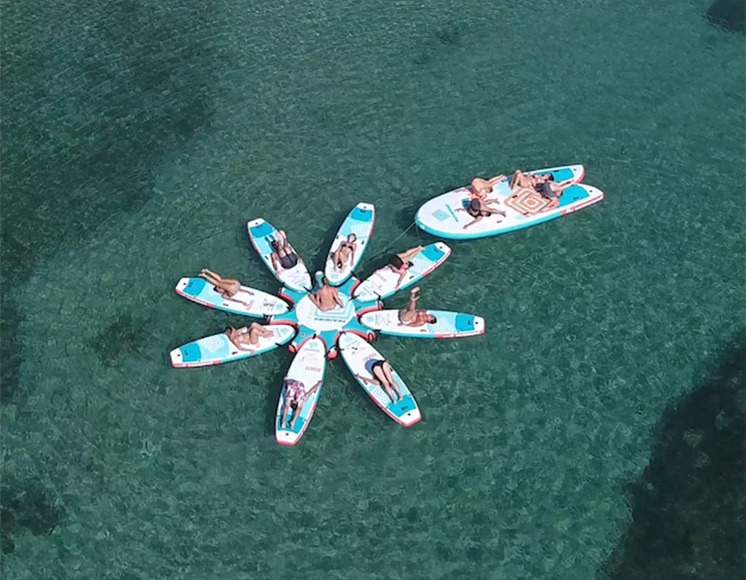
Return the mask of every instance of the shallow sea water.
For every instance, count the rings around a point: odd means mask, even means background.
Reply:
[[[61,578],[264,579],[633,578],[663,568],[677,578],[732,577],[743,565],[743,468],[734,475],[743,441],[744,217],[744,37],[707,21],[708,3],[585,2],[326,2],[261,4],[227,1],[196,7],[178,1],[95,3],[67,0],[52,6],[28,0],[3,8],[3,490],[3,577],[11,579]],[[376,345],[411,386],[425,420],[404,430],[385,417],[350,378],[341,361],[331,361],[316,414],[300,445],[287,449],[275,445],[272,425],[280,384],[292,356],[285,350],[211,369],[174,370],[166,361],[170,349],[243,320],[189,303],[172,292],[177,279],[206,267],[268,292],[278,289],[246,239],[245,222],[260,216],[285,230],[307,264],[319,269],[337,226],[357,201],[375,203],[378,222],[358,275],[368,276],[388,252],[436,240],[410,226],[418,205],[479,175],[583,162],[587,182],[605,191],[606,200],[569,217],[509,235],[451,244],[454,254],[421,284],[422,305],[485,316],[486,335],[452,342],[381,337]],[[638,539],[673,534],[665,528],[688,530],[685,538],[645,550]],[[722,440],[737,459],[718,459]],[[386,302],[391,308],[406,303],[400,295]],[[704,509],[709,491],[719,508]]]

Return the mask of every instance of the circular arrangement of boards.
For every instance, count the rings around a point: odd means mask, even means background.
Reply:
[[[403,310],[384,309],[384,301],[399,291],[412,287],[450,257],[451,249],[441,241],[392,256],[391,262],[361,281],[352,274],[364,255],[375,223],[375,207],[361,202],[347,216],[333,240],[323,271],[311,275],[283,232],[259,217],[247,223],[248,236],[263,262],[282,285],[278,297],[240,284],[237,280],[226,280],[206,269],[197,277],[180,279],[175,289],[178,294],[201,305],[265,320],[267,324],[234,329],[193,341],[170,352],[171,365],[178,368],[203,367],[256,356],[285,345],[295,354],[283,382],[275,417],[275,433],[278,444],[295,445],[306,431],[318,401],[328,359],[340,356],[361,387],[388,416],[405,427],[419,422],[422,415],[409,388],[387,360],[369,343],[378,335],[443,339],[466,337],[485,333],[485,320],[470,314],[416,308],[419,287],[411,289],[409,306]],[[501,176],[490,181],[486,190],[475,191],[473,187],[458,188],[428,201],[418,210],[415,222],[424,231],[444,238],[467,239],[497,235],[554,219],[602,200],[603,192],[582,183],[584,167],[577,165],[532,171],[522,175],[533,184],[552,181],[554,191],[512,182]]]

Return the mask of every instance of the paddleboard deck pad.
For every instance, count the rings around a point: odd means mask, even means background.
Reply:
[[[410,391],[399,375],[392,369],[392,377],[396,383],[402,396],[395,404],[380,384],[370,383],[355,376],[355,379],[376,404],[390,417],[398,423],[406,427],[413,425],[422,419],[421,413]],[[377,361],[385,359],[367,342],[357,335],[345,332],[340,336],[338,344],[343,360],[352,374],[361,376],[372,381],[373,377],[371,366]]]
[[[492,236],[514,231],[551,220],[589,206],[602,200],[604,196],[603,192],[591,186],[577,183],[584,177],[584,170],[582,165],[539,170],[530,172],[540,174],[551,172],[556,182],[573,179],[576,183],[565,190],[559,198],[559,205],[550,211],[545,210],[551,202],[533,190],[521,188],[509,189],[510,177],[496,184],[487,199],[499,202],[488,204],[488,208],[504,211],[506,215],[494,214],[472,224],[474,218],[464,211],[471,199],[469,188],[463,187],[441,195],[430,200],[421,206],[415,218],[418,227],[431,234],[449,239],[471,239]]]
[[[295,356],[285,376],[285,380],[292,380],[302,384],[306,393],[324,377],[326,360],[326,349],[322,341],[317,338],[312,338],[303,344]],[[294,418],[297,411],[291,410],[285,424],[281,424],[286,404],[286,391],[284,386],[279,398],[275,421],[275,434],[277,443],[289,446],[297,444],[304,434],[314,413],[321,390],[321,384],[315,391],[300,407],[300,414],[292,429],[288,425]]]
[[[412,264],[397,289],[396,285],[400,275],[391,267],[387,265],[374,272],[355,289],[353,296],[357,299],[368,301],[382,300],[391,296],[398,291],[409,287],[428,275],[446,260],[451,253],[451,249],[441,241],[427,246],[411,260]]]
[[[232,298],[225,298],[215,290],[215,286],[203,278],[189,278],[185,277],[180,279],[175,288],[176,292],[184,298],[205,306],[232,313],[256,317],[274,316],[288,311],[288,306],[286,302],[276,296],[257,290],[243,286]]]
[[[399,318],[400,310],[385,309],[364,314],[360,318],[360,322],[369,328],[378,331],[382,334],[405,337],[436,338],[436,339],[457,338],[479,335],[485,333],[485,323],[483,318],[467,314],[453,312],[433,310],[426,310],[425,312],[436,317],[436,322],[425,324],[421,326],[409,326],[402,323]]]
[[[344,283],[351,275],[363,256],[373,229],[375,218],[375,209],[373,205],[365,203],[359,203],[348,215],[336,234],[326,261],[324,273],[331,286],[338,286]],[[352,243],[354,250],[339,270],[333,258],[335,253],[343,243],[348,242],[349,236],[354,236]]]
[[[292,326],[284,325],[263,326],[263,328],[273,333],[273,337],[260,337],[256,346],[243,346],[252,350],[244,350],[239,348],[229,339],[225,333],[217,334],[194,341],[171,351],[170,358],[172,366],[176,368],[183,368],[200,367],[220,364],[259,355],[272,350],[289,342],[295,334],[295,330]]]
[[[312,286],[310,275],[305,265],[292,246],[288,244],[289,248],[297,259],[297,263],[292,267],[286,269],[278,265],[279,270],[275,271],[271,257],[273,251],[272,242],[279,239],[277,230],[270,224],[260,217],[247,223],[247,231],[252,244],[264,263],[273,275],[283,284],[290,289],[298,291],[310,290]]]

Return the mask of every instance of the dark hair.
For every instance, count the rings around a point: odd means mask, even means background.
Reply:
[[[326,276],[322,276],[321,281],[323,285],[329,285],[329,282]]]
[[[435,315],[430,315],[431,319],[432,317],[432,322],[429,323],[431,324],[437,323],[437,317],[433,316]]]
[[[549,173],[547,176],[547,180],[549,181],[553,181],[555,180],[554,175],[553,173]]]
[[[291,409],[296,410],[298,406],[297,400],[294,400],[290,402],[290,405]]]
[[[472,199],[470,203],[470,207],[473,211],[477,212],[481,210],[482,205],[479,199]]]
[[[350,233],[347,237],[348,241],[350,237],[354,238],[353,241],[357,240],[357,238],[356,234],[352,233]]]
[[[270,241],[270,246],[275,250],[277,250],[278,246],[278,242],[274,239]]]

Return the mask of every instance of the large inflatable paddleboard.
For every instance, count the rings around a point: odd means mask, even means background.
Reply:
[[[361,259],[366,248],[373,228],[375,217],[375,210],[373,205],[365,203],[359,203],[348,215],[338,231],[326,261],[324,274],[332,286],[342,285],[349,277]],[[346,262],[339,269],[333,258],[334,254],[344,242],[351,244],[354,249]]]
[[[583,165],[536,170],[531,173],[541,174],[551,172],[556,182],[572,179],[577,183],[565,190],[559,198],[559,205],[548,212],[546,208],[551,202],[533,190],[517,188],[510,190],[510,177],[496,184],[486,199],[500,202],[488,206],[495,209],[504,211],[507,215],[494,214],[470,225],[474,218],[461,209],[468,206],[471,198],[469,188],[463,187],[441,195],[423,204],[417,212],[415,220],[418,226],[425,231],[434,235],[451,239],[470,239],[497,235],[520,229],[548,221],[576,211],[602,200],[604,196],[603,192],[591,186],[579,184],[584,175]]]
[[[310,275],[305,265],[290,244],[290,248],[297,258],[297,264],[285,270],[281,265],[275,272],[271,257],[273,250],[271,242],[278,239],[277,230],[270,224],[261,218],[250,221],[247,225],[248,234],[254,247],[267,267],[277,279],[290,289],[298,291],[310,290],[312,286]]]
[[[394,403],[390,397],[380,385],[374,383],[371,366],[375,362],[384,359],[370,344],[360,337],[354,334],[345,332],[341,334],[338,343],[338,347],[345,363],[359,384],[380,408],[395,421],[406,427],[410,426],[421,420],[421,414],[409,389],[396,372],[392,368],[392,376],[402,395],[402,399]]]
[[[318,382],[323,380],[326,361],[326,348],[322,340],[318,338],[311,338],[301,346],[293,360],[284,380],[293,380],[301,383],[307,392],[315,386]],[[302,406],[300,414],[292,430],[285,424],[281,424],[286,402],[286,392],[284,387],[280,396],[276,413],[275,426],[276,441],[282,445],[295,445],[301,438],[305,432],[312,417],[321,391],[321,384]],[[287,420],[292,421],[296,411],[291,410]]]
[[[228,299],[215,290],[215,286],[202,278],[185,278],[180,279],[175,289],[178,294],[194,302],[213,308],[233,313],[257,317],[272,316],[288,312],[288,305],[282,299],[264,292],[243,286],[232,298]]]
[[[220,364],[262,354],[287,343],[295,335],[295,329],[291,326],[283,325],[263,326],[263,328],[273,333],[273,337],[261,337],[255,347],[245,347],[253,350],[244,350],[240,349],[230,341],[225,333],[217,334],[194,341],[171,351],[170,358],[172,366],[176,368],[199,367]]]
[[[372,301],[389,297],[399,290],[409,287],[429,274],[447,259],[451,252],[450,248],[441,241],[427,246],[411,260],[413,265],[409,269],[397,289],[396,285],[400,275],[392,267],[386,266],[376,271],[359,285],[354,292],[354,298],[367,301]]]
[[[485,323],[483,318],[467,314],[453,312],[433,310],[426,310],[427,314],[435,316],[437,322],[430,324],[425,324],[421,326],[409,326],[400,322],[399,317],[400,310],[380,310],[373,312],[369,312],[360,316],[360,322],[369,328],[378,331],[383,334],[397,336],[445,339],[446,338],[457,338],[483,334],[485,330]]]

